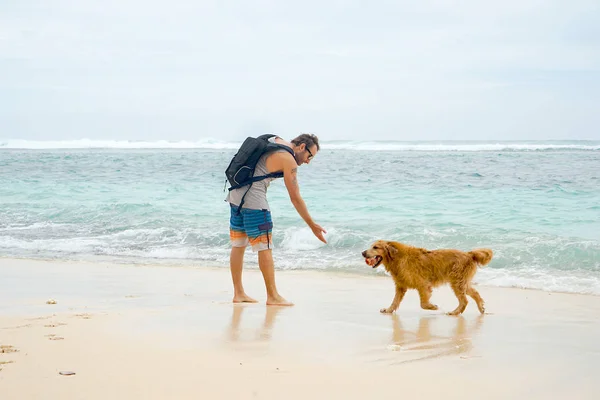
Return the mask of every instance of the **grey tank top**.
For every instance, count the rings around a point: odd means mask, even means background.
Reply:
[[[240,203],[242,198],[246,193],[243,206],[244,209],[270,210],[266,194],[271,181],[277,178],[267,178],[253,183],[248,191],[248,186],[246,186],[229,191],[226,201],[233,205],[238,206]],[[285,150],[274,150],[276,151],[263,155],[259,160],[255,169],[254,176],[258,176],[265,175],[269,173],[266,167],[266,161],[267,157],[278,152],[288,152]],[[273,142],[275,138],[272,138],[268,140]]]

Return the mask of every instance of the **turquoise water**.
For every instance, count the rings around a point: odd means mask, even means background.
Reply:
[[[325,142],[312,163],[299,168],[300,190],[314,219],[328,230],[328,246],[317,241],[290,204],[282,180],[275,181],[268,190],[274,222],[275,263],[281,269],[341,270],[363,274],[384,273],[368,269],[359,253],[380,237],[429,248],[457,248],[490,247],[496,252],[492,263],[477,274],[476,281],[487,285],[523,287],[570,292],[600,294],[600,142],[439,142]],[[192,142],[29,142],[0,140],[0,255],[7,257],[112,261],[132,263],[159,263],[227,267],[229,254],[228,235],[229,206],[224,201],[224,170],[239,144],[214,141]],[[247,266],[256,269],[256,257],[248,250]]]

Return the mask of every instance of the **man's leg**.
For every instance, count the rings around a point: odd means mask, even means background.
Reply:
[[[256,303],[257,301],[246,294],[243,287],[242,280],[243,260],[246,247],[232,247],[230,258],[230,266],[231,274],[234,288],[234,292],[233,303],[242,303],[247,302],[252,303]]]
[[[274,272],[274,264],[271,249],[266,249],[258,252],[259,266],[264,278],[267,294],[267,305],[287,306],[291,306],[294,304],[284,299],[278,292],[276,286]]]
[[[237,212],[237,207],[232,205],[230,215],[230,238],[232,245],[230,256],[230,267],[234,290],[233,303],[242,303],[247,302],[252,303],[256,303],[257,301],[245,294],[242,282],[242,275],[244,256],[245,251],[248,244],[248,238],[244,226],[243,214]]]
[[[279,295],[276,287],[274,273],[274,264],[272,254],[272,233],[273,225],[270,212],[266,209],[258,210],[248,209],[250,210],[243,210],[244,218],[244,227],[247,238],[254,252],[258,252],[258,256],[259,266],[263,276],[267,293],[267,305],[291,306],[294,303],[289,302]]]

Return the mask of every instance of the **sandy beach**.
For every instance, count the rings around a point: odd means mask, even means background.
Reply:
[[[456,299],[447,287],[435,289],[432,300],[441,310],[420,310],[417,293],[410,290],[396,315],[381,315],[378,310],[392,302],[393,282],[387,277],[299,271],[277,271],[279,291],[297,305],[290,308],[266,307],[262,278],[258,270],[246,270],[244,276],[247,292],[261,301],[257,304],[233,305],[229,273],[227,269],[22,260],[1,258],[0,263],[0,395],[1,400],[42,399],[360,399],[368,397],[388,399],[412,398],[513,399],[597,399],[600,395],[600,384],[595,373],[600,355],[600,297],[492,287],[477,287],[486,302],[488,314],[481,316],[472,300],[463,316],[454,318],[443,314],[456,306]],[[76,375],[60,375],[70,370]]]

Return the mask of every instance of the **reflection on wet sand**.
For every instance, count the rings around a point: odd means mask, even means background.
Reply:
[[[272,337],[272,332],[277,316],[285,307],[267,306],[269,307],[265,307],[265,315],[262,326],[260,326],[254,337],[247,340],[248,341],[269,341]],[[229,326],[228,335],[230,342],[236,342],[241,341],[242,333],[248,330],[241,327],[242,315],[247,307],[252,307],[251,305],[239,304],[234,304],[232,308],[232,314],[231,321]]]
[[[367,360],[392,365],[434,359],[451,356],[460,356],[464,358],[475,357],[470,353],[473,349],[473,338],[483,324],[484,316],[478,316],[472,319],[463,316],[449,317],[442,315],[420,317],[419,320],[403,318],[393,313],[390,317],[392,332],[391,337],[373,337],[372,332],[364,343],[364,325],[359,324],[355,332],[346,329],[340,332],[324,330],[325,334],[320,338],[325,344],[332,339],[332,333],[340,343],[348,343],[347,348],[342,344],[338,347],[343,353],[351,348],[352,343],[361,342],[359,353],[367,355]],[[279,314],[290,308],[282,307],[258,307],[254,305],[234,304],[232,310],[230,322],[225,331],[225,337],[228,343],[234,345],[237,350],[266,351],[265,344],[271,344],[275,341],[274,330]],[[374,340],[379,343],[374,353],[370,343]],[[278,339],[286,341],[285,329]],[[387,344],[382,348],[381,339]],[[261,321],[262,311],[265,317]],[[376,332],[383,332],[377,328]]]
[[[473,349],[472,338],[483,325],[483,316],[479,316],[469,324],[463,316],[449,319],[441,319],[437,317],[421,317],[416,330],[406,330],[398,314],[392,314],[391,318],[393,331],[392,342],[387,348],[394,352],[393,356],[394,360],[387,359],[384,361],[393,361],[392,364],[406,363],[462,354],[464,358],[468,358],[467,353]],[[440,335],[432,334],[431,324],[436,322],[441,323],[452,323],[454,327],[449,335]],[[399,360],[397,358],[398,353],[407,358]],[[443,331],[449,328],[438,330]]]

